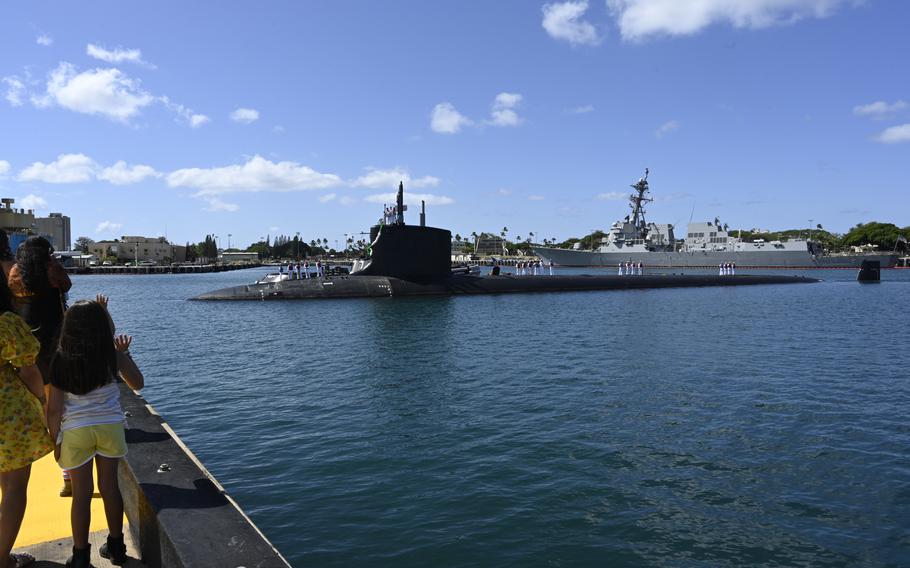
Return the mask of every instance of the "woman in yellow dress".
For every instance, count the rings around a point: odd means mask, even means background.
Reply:
[[[22,523],[26,507],[26,493],[32,463],[52,451],[53,447],[44,419],[45,392],[41,373],[35,364],[40,345],[25,322],[12,311],[10,293],[5,279],[0,279],[0,493],[0,568],[21,568],[34,562],[34,557],[22,554],[10,554]]]

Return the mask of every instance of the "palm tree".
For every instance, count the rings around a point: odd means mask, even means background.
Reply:
[[[529,243],[533,240],[534,234],[535,233],[531,232],[529,234],[528,241]]]
[[[478,239],[478,234],[474,231],[472,231],[471,236],[473,237],[474,241],[474,252],[476,255],[477,251]]]

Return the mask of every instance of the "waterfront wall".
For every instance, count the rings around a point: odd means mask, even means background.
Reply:
[[[185,568],[232,567],[289,568],[288,563],[156,412],[140,396],[121,383],[121,399],[127,422],[126,435],[129,453],[120,463],[119,480],[130,531],[140,550],[136,553],[147,567]]]
[[[191,265],[167,266],[106,266],[84,267],[66,267],[68,274],[129,274],[133,275],[160,274],[178,274],[224,272],[259,267],[263,264],[256,261],[256,263]]]

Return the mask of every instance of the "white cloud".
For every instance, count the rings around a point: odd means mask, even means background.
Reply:
[[[904,142],[910,142],[910,123],[891,127],[886,129],[873,138],[879,142],[888,144]]]
[[[255,109],[245,108],[238,108],[231,112],[229,116],[232,121],[245,124],[249,124],[259,119],[259,111]]]
[[[342,196],[339,200],[339,204],[346,206],[352,205],[357,203],[359,201],[355,198],[350,196]]]
[[[514,109],[519,106],[523,98],[521,94],[503,92],[497,95],[492,106],[492,120],[488,123],[498,126],[516,126],[520,124],[522,120]]]
[[[137,49],[128,49],[120,47],[109,50],[101,46],[94,44],[88,44],[86,50],[86,54],[91,57],[108,63],[117,64],[126,62],[150,66],[147,62],[143,61],[141,55],[141,50]]]
[[[888,103],[884,101],[877,101],[869,104],[854,106],[853,113],[858,116],[867,116],[875,118],[882,118],[895,113],[906,108],[908,104],[901,100],[892,103]]]
[[[501,188],[497,190],[497,194],[501,196],[508,196],[512,195],[513,191],[510,189],[505,188]]]
[[[565,111],[569,114],[577,115],[586,114],[594,111],[594,106],[589,104],[590,105],[585,105],[572,108]]]
[[[440,180],[433,176],[425,176],[417,179],[412,178],[407,170],[400,168],[395,168],[387,170],[383,170],[372,168],[368,168],[368,173],[358,178],[351,182],[352,187],[364,187],[373,189],[384,188],[397,188],[399,182],[403,182],[406,188],[413,188],[434,187],[438,185]]]
[[[121,229],[123,225],[119,223],[108,221],[103,221],[97,225],[95,233],[110,233],[117,230]]]
[[[149,177],[161,177],[162,174],[158,172],[152,167],[145,165],[136,165],[130,166],[123,160],[116,162],[113,166],[102,169],[97,175],[97,178],[108,182],[114,185],[127,185],[140,182]]]
[[[211,120],[208,116],[201,114],[191,114],[189,118],[189,123],[192,128],[197,128],[207,123]]]
[[[280,125],[276,125],[272,128],[272,132],[277,134],[281,134],[285,132],[286,130],[284,126]]]
[[[593,25],[582,19],[589,6],[588,0],[581,0],[549,4],[545,4],[542,9],[543,13],[542,25],[548,34],[555,39],[567,41],[572,44],[587,45],[598,45],[602,39]]]
[[[659,127],[655,133],[655,136],[659,139],[663,138],[669,134],[679,129],[680,125],[678,121],[674,120],[670,120]]]
[[[653,35],[665,35],[678,36],[694,34],[711,25],[719,23],[728,23],[737,28],[761,28],[794,22],[807,17],[823,18],[833,13],[841,4],[855,3],[855,0],[701,0],[684,2],[677,0],[607,0],[607,4],[617,21],[623,38],[629,40],[641,40]]]
[[[0,177],[2,177],[6,175],[10,170],[11,166],[9,162],[4,160],[0,160]]]
[[[37,107],[42,108],[55,104],[73,111],[93,115],[102,115],[117,121],[126,122],[140,112],[142,108],[155,102],[156,98],[142,89],[138,81],[131,78],[115,68],[90,70],[79,73],[71,63],[62,62],[49,75],[46,94],[39,97],[33,96],[32,101]]]
[[[541,195],[530,195],[526,198],[531,201],[542,201],[546,198],[545,197]]]
[[[329,193],[319,197],[319,199],[318,199],[320,203],[327,203],[335,199],[337,194],[333,193]]]
[[[429,205],[449,205],[455,203],[454,199],[446,196],[441,196],[430,194],[424,194],[405,192],[404,197],[405,203],[414,206],[419,206],[422,200]],[[376,194],[365,197],[364,201],[372,203],[392,203],[396,201],[397,197],[397,193],[384,193],[382,194]]]
[[[16,76],[8,76],[2,78],[2,82],[7,86],[7,91],[4,98],[13,106],[20,106],[23,104],[26,93],[26,88],[24,83]]]
[[[283,191],[325,189],[341,185],[341,178],[333,174],[324,174],[295,162],[285,161],[276,163],[256,155],[243,164],[211,168],[189,168],[176,170],[167,176],[167,182],[170,187],[188,187],[198,189],[198,196],[210,196],[238,192]]]
[[[239,209],[239,205],[226,202],[217,197],[204,197],[205,201],[209,204],[205,209],[206,211],[215,212],[234,212]]]
[[[47,200],[39,196],[32,194],[30,194],[18,201],[23,208],[33,210],[43,209],[47,208],[48,203]]]
[[[627,197],[627,195],[621,192],[617,192],[612,192],[597,194],[596,199],[600,200],[611,201],[625,200]]]
[[[457,133],[465,126],[472,124],[472,121],[458,112],[456,108],[449,102],[443,102],[436,105],[432,111],[431,120],[431,129],[437,133],[452,134]]]
[[[56,184],[69,183],[78,183],[90,181],[93,177],[98,165],[90,158],[82,154],[60,154],[55,161],[47,164],[40,162],[36,162],[21,171],[16,178],[20,181],[37,181]]]
[[[44,46],[51,46],[53,43],[53,39],[50,35],[41,33],[36,38],[36,44]]]

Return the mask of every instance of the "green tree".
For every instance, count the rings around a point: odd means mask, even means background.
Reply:
[[[88,237],[82,236],[76,239],[75,244],[75,250],[78,250],[84,253],[89,253],[89,246],[95,242],[95,241]]]

